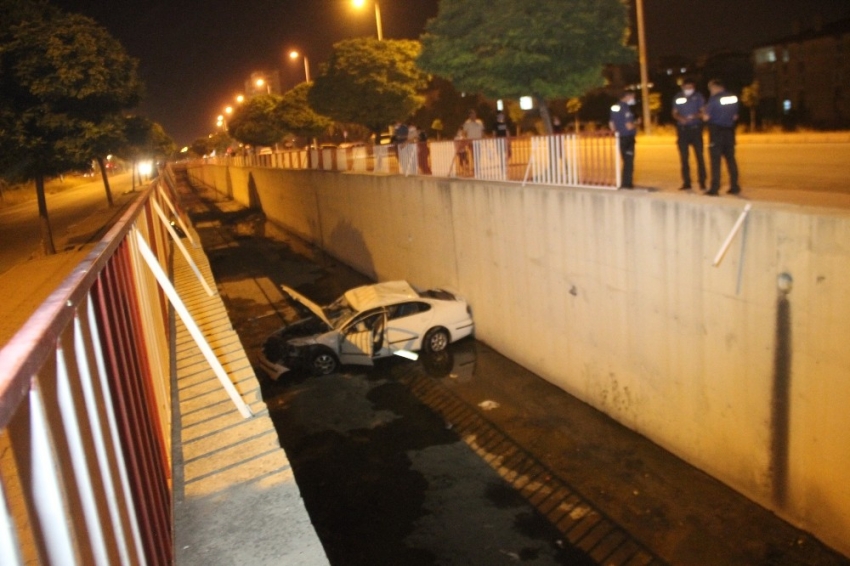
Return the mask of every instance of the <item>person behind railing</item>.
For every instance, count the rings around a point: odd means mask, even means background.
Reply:
[[[619,135],[619,148],[622,159],[622,176],[620,188],[627,189],[633,189],[633,178],[635,151],[635,138],[637,130],[637,121],[631,108],[635,103],[635,94],[633,90],[627,88],[623,93],[618,104],[612,105],[610,113],[609,127]]]
[[[430,149],[427,142],[427,136],[425,130],[419,130],[417,137],[414,141],[417,145],[417,153],[418,165],[421,173],[427,175],[431,175],[431,171],[429,159],[430,157]]]
[[[492,129],[494,137],[499,138],[504,138],[504,143],[506,155],[506,160],[509,160],[511,156],[510,133],[510,127],[503,111],[497,111],[496,118]]]
[[[408,136],[408,127],[405,123],[400,120],[397,120],[393,130],[393,134],[390,139],[390,143],[398,149],[399,145],[407,142]]]
[[[558,134],[563,134],[565,130],[563,125],[560,119],[557,115],[552,115],[552,130],[553,134],[560,135]]]
[[[468,142],[463,128],[462,127],[457,130],[454,140],[456,157],[457,160],[458,170],[466,171],[469,163],[468,154]]]
[[[464,123],[462,127],[464,133],[464,137],[466,141],[468,162],[471,162],[474,155],[473,148],[474,141],[483,138],[485,129],[483,122],[478,118],[475,109],[469,111],[467,120]]]

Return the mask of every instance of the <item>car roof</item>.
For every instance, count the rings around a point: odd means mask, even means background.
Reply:
[[[346,292],[345,297],[351,307],[359,312],[408,300],[415,299],[421,297],[407,281],[398,280],[357,287]]]

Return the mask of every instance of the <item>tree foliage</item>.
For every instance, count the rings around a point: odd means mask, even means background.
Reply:
[[[581,96],[588,91],[603,84],[602,71],[606,65],[634,60],[634,52],[625,44],[628,37],[628,6],[624,0],[537,0],[533,2],[517,2],[513,0],[441,0],[438,16],[428,22],[422,41],[423,49],[418,61],[423,70],[450,79],[459,90],[482,94],[491,98],[518,98],[529,94],[537,100],[542,114],[548,123],[547,100]]]
[[[308,103],[318,112],[340,122],[360,124],[377,133],[383,131],[392,122],[408,118],[424,103],[420,92],[427,87],[428,76],[415,65],[422,46],[415,40],[379,40],[368,38],[346,40],[335,44],[329,61],[323,68],[308,95]]]
[[[296,135],[309,138],[318,136],[327,130],[332,124],[331,119],[315,112],[308,103],[308,95],[312,87],[312,83],[301,83],[283,95],[277,109],[277,113],[286,130]]]
[[[277,109],[282,97],[272,94],[266,94],[257,96],[248,100],[236,109],[228,122],[228,133],[235,139],[242,143],[254,146],[271,146],[282,140],[286,133],[285,127],[278,114]]]
[[[0,144],[5,149],[0,154],[0,171],[7,178],[36,181],[45,252],[52,253],[53,247],[43,190],[45,177],[87,166],[106,146],[117,142],[116,117],[120,111],[138,104],[141,94],[141,85],[136,72],[136,61],[128,57],[120,43],[92,20],[83,16],[63,13],[44,4],[10,0],[0,8],[5,19],[0,26]]]
[[[131,160],[150,159],[167,159],[173,157],[177,150],[176,144],[165,132],[161,125],[141,116],[130,115],[123,117],[124,142],[117,152],[121,157]]]

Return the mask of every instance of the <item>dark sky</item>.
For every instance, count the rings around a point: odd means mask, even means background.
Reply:
[[[356,11],[349,0],[207,0],[203,2],[184,0],[51,0],[60,8],[92,17],[111,32],[140,63],[140,71],[148,92],[139,112],[160,123],[181,146],[215,130],[215,118],[240,90],[252,71],[279,70],[284,91],[304,79],[303,61],[290,61],[286,55],[293,47],[307,53],[312,75],[318,71],[318,64],[327,58],[333,43],[342,39],[376,34],[374,8]],[[807,28],[819,12],[826,23],[850,15],[850,0],[644,0],[648,54],[651,59],[660,55],[696,55],[720,49],[744,48],[790,34],[797,19]],[[418,38],[427,19],[436,16],[439,0],[380,0],[384,38]]]

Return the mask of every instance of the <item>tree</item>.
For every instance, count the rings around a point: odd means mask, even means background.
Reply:
[[[170,158],[176,153],[177,147],[173,140],[168,136],[159,124],[141,116],[130,115],[123,118],[124,139],[120,149],[115,152],[122,157],[132,162],[134,174],[133,185],[135,190],[135,180],[136,163],[141,160],[157,160]]]
[[[420,93],[428,85],[428,76],[416,66],[416,59],[421,49],[419,42],[408,40],[379,40],[368,38],[344,40],[335,44],[330,58],[308,94],[308,102],[317,112],[340,122],[361,124],[377,134],[382,133],[391,122],[408,119],[425,101]]]
[[[318,136],[324,132],[332,125],[332,121],[328,118],[315,112],[308,103],[308,94],[312,87],[312,83],[301,83],[283,95],[277,107],[277,114],[286,129],[296,135],[311,138]]]
[[[43,4],[28,4],[26,9],[11,13],[17,17],[13,24],[7,19],[0,30],[0,85],[0,141],[5,149],[0,156],[0,168],[4,176],[21,180],[35,180],[44,253],[55,253],[44,191],[45,177],[88,166],[106,139],[115,140],[114,115],[122,109],[135,105],[140,98],[141,84],[136,75],[136,61],[127,56],[122,46],[92,20],[78,15],[64,14]]]
[[[756,113],[760,99],[760,86],[757,80],[742,89],[741,103],[748,108],[750,116],[750,132],[754,132],[756,129]]]
[[[442,0],[438,16],[428,22],[422,41],[423,48],[418,63],[424,70],[451,80],[460,91],[480,93],[491,98],[518,98],[530,94],[536,101],[547,132],[551,133],[551,121],[546,100],[575,97],[603,84],[602,70],[608,64],[634,60],[634,52],[625,45],[628,34],[628,8],[625,0],[538,0],[534,2],[517,2],[513,0]]]
[[[242,143],[254,146],[271,146],[282,140],[286,133],[285,127],[277,111],[278,106],[281,101],[281,97],[273,94],[255,96],[237,108],[228,122],[228,132],[235,139]]]

